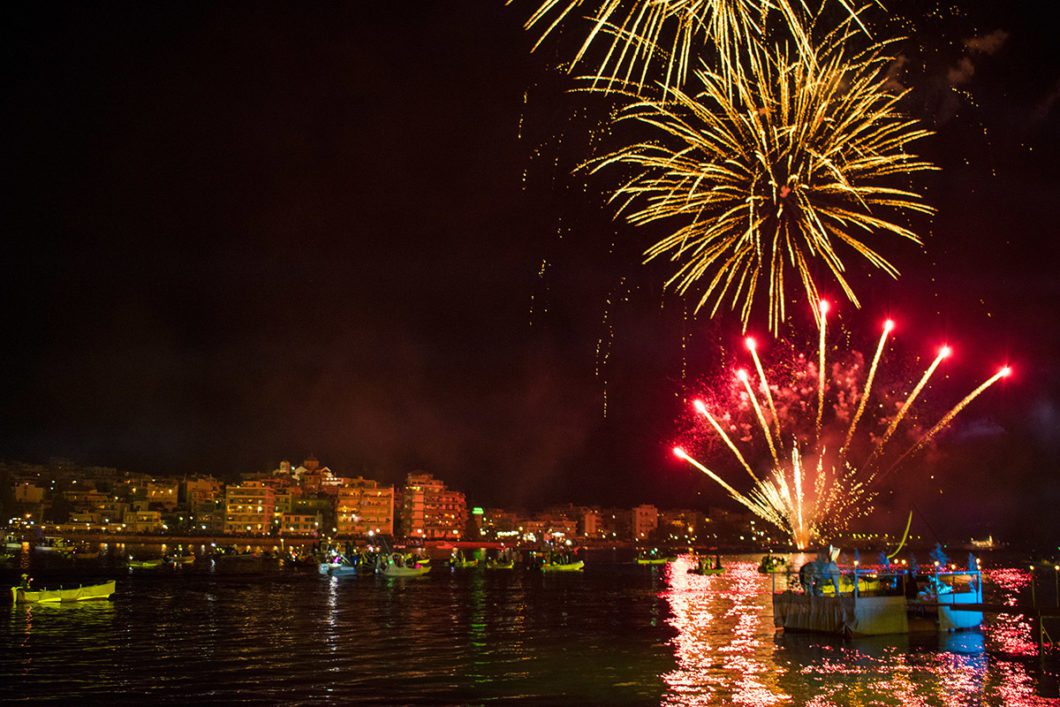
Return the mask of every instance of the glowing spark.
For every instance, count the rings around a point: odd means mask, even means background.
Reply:
[[[894,327],[894,322],[889,319],[884,322],[883,332],[880,339],[867,376],[863,392],[857,409],[847,433],[841,452],[845,452],[849,448],[859,421],[863,414],[870,394],[872,385],[887,338]]]
[[[819,358],[818,381],[818,409],[816,421],[816,431],[819,439],[824,407],[824,395],[826,374],[825,361],[825,346],[827,314],[829,309],[829,303],[825,300],[821,300],[819,304]]]
[[[750,490],[742,493],[716,473],[691,457],[681,446],[673,451],[721,486],[733,499],[785,533],[799,549],[813,542],[828,540],[830,534],[843,530],[853,519],[869,514],[876,494],[872,485],[887,474],[878,474],[873,464],[884,452],[884,448],[919,397],[942,360],[952,355],[952,348],[944,345],[887,425],[885,434],[875,443],[854,446],[854,435],[865,412],[881,363],[886,341],[895,324],[887,319],[864,383],[856,380],[853,372],[860,369],[861,356],[837,357],[835,383],[830,389],[835,398],[836,416],[822,421],[810,409],[821,394],[802,383],[803,373],[793,373],[790,385],[777,388],[786,428],[792,431],[790,447],[779,436],[775,444],[744,367],[735,371],[745,394],[733,399],[743,411],[751,408],[770,452],[769,472],[756,475],[751,464],[734,442],[700,399],[694,400],[693,406],[723,441],[739,465],[755,480]],[[961,411],[998,380],[1012,374],[1007,365],[965,397],[939,420],[928,432],[912,440],[911,447],[886,470],[888,474],[929,444]],[[844,400],[853,401],[857,390],[863,391],[850,426],[843,422],[843,429],[813,435],[823,427],[846,419],[840,409]],[[845,432],[846,440],[838,455],[830,456],[822,440],[837,438]],[[869,458],[858,466],[847,462],[845,458],[856,451]],[[756,340],[747,337],[744,344],[753,357],[758,349]],[[763,380],[766,369],[758,362]],[[822,350],[828,342],[824,339],[818,344]],[[876,426],[883,426],[883,420],[876,420]],[[802,449],[807,440],[814,442]]]
[[[750,44],[742,49],[741,70],[700,68],[695,73],[698,85],[694,90],[672,89],[665,99],[637,101],[622,111],[618,120],[638,122],[646,138],[589,163],[593,172],[623,168],[630,171],[610,199],[632,225],[667,224],[670,233],[645,249],[645,261],[667,257],[677,268],[665,285],[694,298],[697,311],[705,307],[714,315],[724,303],[738,311],[746,328],[755,300],[765,297],[770,330],[775,332],[785,319],[786,279],[796,277],[810,302],[818,302],[818,285],[810,271],[819,264],[854,305],[859,303],[845,276],[847,254],[855,254],[895,278],[898,270],[870,245],[889,235],[920,243],[918,236],[901,222],[911,213],[933,213],[918,194],[896,187],[896,179],[935,167],[913,155],[911,144],[930,134],[897,111],[902,95],[891,92],[886,71],[889,61],[880,45],[853,57],[842,30],[828,35],[812,53],[794,51],[789,45]]]
[[[749,383],[749,377],[747,373],[744,369],[737,370],[737,376],[744,386],[762,429],[766,439],[769,448],[775,463],[779,465],[778,455],[768,426],[756,397]]]
[[[999,380],[1010,375],[1011,369],[1006,366],[993,375],[970,393],[941,418],[939,422],[933,427],[914,445],[895,461],[885,473],[880,475],[881,478],[900,466],[906,459],[914,455],[921,450],[940,432],[947,427],[964,408],[987,389]]]
[[[943,360],[951,355],[952,349],[948,346],[943,346],[934,360],[910,394],[906,399],[884,434],[881,440],[876,446],[869,458],[865,463],[864,469],[868,468],[882,452],[885,446],[939,365]]]
[[[776,434],[779,440],[782,436],[780,425],[780,420],[773,399],[768,381],[760,360],[757,354],[757,347],[756,340],[752,337],[747,337],[744,342],[751,354],[761,381],[761,386],[764,391],[772,417]]]
[[[694,406],[698,412],[706,418],[743,467],[756,483],[760,481],[755,474],[752,469],[731,439],[715,419],[709,412],[704,403],[700,400],[695,400]]]
[[[685,83],[691,65],[695,58],[709,52],[723,62],[733,61],[746,46],[763,42],[767,24],[777,15],[780,27],[804,51],[810,50],[805,23],[813,21],[799,10],[808,10],[807,5],[781,0],[594,0],[539,0],[539,6],[525,23],[526,30],[539,26],[544,28],[533,48],[537,49],[546,38],[561,25],[588,20],[586,37],[569,65],[570,70],[584,62],[593,44],[604,44],[593,84],[604,90],[634,90],[639,93],[649,86],[660,85],[664,93]],[[843,24],[856,23],[866,34],[857,9],[846,0],[839,1],[850,17]],[[574,12],[586,5],[588,12]]]

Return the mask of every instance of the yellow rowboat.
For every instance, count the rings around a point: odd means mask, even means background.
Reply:
[[[427,574],[431,569],[429,565],[425,566],[405,567],[394,565],[389,565],[382,570],[381,574],[388,577],[408,577],[419,576]]]
[[[572,563],[559,564],[561,563],[546,563],[541,566],[541,571],[546,572],[575,572],[582,571],[584,567],[584,561],[580,560]]]
[[[173,556],[166,559],[167,562],[174,565],[182,565],[193,564],[196,560],[196,555],[185,555],[183,556]]]
[[[157,569],[163,564],[163,560],[160,558],[155,559],[143,560],[135,560],[131,559],[127,562],[130,569]]]
[[[74,602],[92,600],[101,600],[108,599],[115,590],[115,581],[113,580],[99,584],[67,589],[56,589],[52,590],[46,589],[37,590],[18,587],[11,587],[13,600],[17,603],[41,603]]]
[[[514,560],[505,562],[493,560],[487,560],[485,567],[488,570],[513,570],[515,565]]]
[[[636,560],[636,564],[641,565],[650,565],[654,566],[659,565],[664,565],[677,559],[674,557],[652,557],[648,558],[644,557],[638,557]]]

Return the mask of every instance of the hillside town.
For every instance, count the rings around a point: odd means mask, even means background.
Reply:
[[[136,536],[140,535],[229,536],[236,538],[298,537],[363,539],[379,536],[428,541],[576,542],[581,543],[741,544],[758,545],[774,542],[763,528],[757,528],[753,516],[721,510],[659,509],[650,503],[624,508],[561,504],[534,511],[472,505],[464,492],[449,488],[445,482],[424,471],[410,471],[402,484],[389,484],[375,479],[339,474],[311,455],[296,465],[284,460],[271,471],[245,473],[229,483],[208,475],[167,477],[129,472],[107,467],[88,467],[61,460],[46,464],[0,463],[0,509],[9,528],[46,534]]]

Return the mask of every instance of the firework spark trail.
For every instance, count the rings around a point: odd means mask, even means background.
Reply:
[[[843,446],[840,451],[841,457],[849,448],[859,421],[863,414],[870,394],[872,385],[887,338],[894,327],[894,322],[889,319],[885,321],[882,334],[872,361],[859,404],[847,433]]]
[[[796,445],[792,451],[792,466],[796,492],[796,513],[797,525],[795,531],[795,538],[808,540],[805,528],[803,511],[802,468],[801,459],[798,452],[798,448]]]
[[[825,359],[826,345],[825,346],[827,316],[829,305],[827,301],[821,300],[819,304],[819,359],[818,382],[818,408],[815,426],[818,441],[820,438],[821,426],[824,408],[824,398],[826,375]]]
[[[707,419],[719,436],[729,448],[740,463],[755,482],[759,483],[760,481],[739,450],[728,435],[712,415],[701,400],[696,400],[693,405],[697,411]]]
[[[877,460],[938,366],[952,351],[945,345],[887,425],[886,433],[865,450],[869,460],[857,468],[844,458],[852,450],[853,432],[865,412],[887,337],[893,329],[893,323],[888,319],[868,372],[855,418],[846,430],[847,438],[837,458],[829,460],[820,435],[807,451],[799,448],[799,434],[793,435],[790,449],[786,449],[781,437],[774,446],[770,430],[744,369],[737,369],[738,377],[770,450],[770,469],[766,475],[756,475],[751,464],[700,399],[693,402],[695,409],[705,417],[739,463],[755,481],[751,489],[743,494],[678,446],[674,454],[690,463],[720,485],[736,501],[786,534],[800,548],[806,548],[811,542],[826,540],[829,534],[843,531],[852,520],[870,513],[876,493],[872,486],[920,451],[953,422],[957,415],[988,388],[1011,372],[1007,366],[976,388],[941,418],[936,425],[920,437],[882,475],[873,470],[870,462]],[[791,405],[784,410],[789,414],[785,426],[797,431],[817,422],[808,405]],[[797,384],[786,391],[788,395],[814,395],[807,390],[802,394]],[[818,324],[823,331],[825,324],[823,316]],[[799,414],[806,416],[800,427]],[[780,453],[786,457],[783,464],[779,459]],[[753,355],[756,347],[748,346]],[[849,382],[852,390],[858,384]],[[815,457],[811,467],[806,464]]]
[[[852,303],[859,304],[846,276],[845,254],[852,253],[895,278],[898,270],[866,242],[887,234],[920,243],[918,235],[894,218],[900,215],[934,213],[917,193],[894,186],[893,180],[935,167],[911,153],[911,144],[930,134],[899,113],[897,103],[905,94],[890,91],[886,69],[889,59],[879,44],[858,58],[849,55],[844,33],[831,33],[820,43],[811,59],[786,47],[748,46],[747,71],[715,71],[703,66],[695,72],[698,92],[674,88],[666,100],[638,100],[621,112],[618,121],[633,121],[647,132],[645,139],[589,162],[591,172],[623,168],[631,174],[610,195],[618,214],[636,227],[661,222],[670,228],[669,234],[645,249],[645,262],[667,257],[677,268],[664,284],[683,295],[696,294],[696,311],[706,307],[713,317],[724,304],[739,312],[745,329],[757,298],[765,297],[769,329],[775,333],[785,318],[786,280],[795,276],[809,301],[818,302],[818,285],[810,270],[819,263]]]
[[[951,355],[952,349],[948,346],[941,347],[937,356],[904,402],[885,432],[882,438],[877,444],[863,466],[862,471],[868,470],[870,466],[882,453],[885,446],[939,365],[943,360]]]
[[[706,56],[738,73],[744,70],[737,60],[747,47],[771,40],[793,41],[800,51],[812,57],[811,34],[825,2],[821,0],[813,10],[805,0],[793,3],[788,0],[595,0],[539,0],[540,4],[523,25],[526,29],[543,28],[534,45],[535,51],[559,26],[585,20],[589,26],[585,36],[568,67],[569,72],[585,62],[592,46],[601,42],[606,46],[592,78],[594,89],[641,94],[659,87],[664,95],[685,84],[695,59]],[[871,36],[861,17],[863,10],[844,0],[838,0],[848,15],[841,25],[857,25],[867,36]],[[586,13],[573,12],[584,6]]]
[[[768,510],[760,507],[747,497],[739,492],[712,471],[698,461],[691,457],[681,447],[675,447],[673,451],[677,457],[687,461],[721,486],[735,499],[757,515],[774,523],[782,522],[779,517],[771,516]]]
[[[756,397],[750,385],[748,373],[743,369],[737,370],[737,377],[743,384],[760,424],[775,464],[779,466],[779,460],[777,451],[768,426]]]
[[[932,428],[915,444],[895,461],[887,471],[880,475],[877,480],[881,479],[899,466],[908,458],[914,455],[924,448],[937,434],[947,427],[960,412],[976,398],[1000,379],[1007,377],[1011,374],[1011,369],[1007,366],[1001,369],[975,389],[943,416],[937,424]]]
[[[772,417],[776,434],[778,439],[782,439],[782,434],[780,426],[780,419],[775,406],[768,381],[760,360],[757,354],[757,344],[755,339],[748,336],[745,340],[745,344],[751,354],[760,378],[761,386],[764,391]]]

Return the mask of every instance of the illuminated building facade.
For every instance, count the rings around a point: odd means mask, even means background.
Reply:
[[[225,516],[225,534],[235,534],[268,535],[271,531],[273,522],[275,501],[273,488],[261,482],[248,481],[238,485],[227,486],[226,491]]]
[[[648,539],[658,526],[659,522],[659,511],[654,505],[642,504],[631,509],[631,527],[634,540],[639,541]]]
[[[336,500],[336,525],[339,536],[356,537],[365,537],[371,532],[377,534],[392,535],[394,530],[394,488],[375,481],[359,477],[345,480],[345,484],[337,489]]]
[[[458,539],[462,536],[467,523],[468,513],[464,493],[447,489],[443,482],[426,473],[416,472],[408,475],[403,493],[402,514],[402,532],[407,537],[416,537],[428,539]]]

